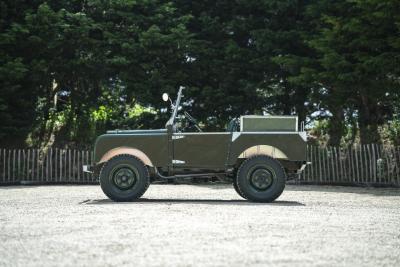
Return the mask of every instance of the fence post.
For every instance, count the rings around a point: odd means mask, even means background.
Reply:
[[[74,183],[77,179],[76,180],[77,175],[75,165],[76,167],[76,149],[73,149],[73,156],[72,165],[73,179]]]
[[[377,167],[376,163],[377,164],[376,160],[375,144],[371,144],[372,156],[372,161],[371,163],[373,171],[374,182],[376,183],[378,182],[377,177]]]
[[[354,164],[352,163],[354,163],[354,159],[353,146],[350,146],[346,149],[348,149],[349,157],[349,166],[351,169],[351,182],[353,182],[354,183],[356,179]]]
[[[330,180],[329,166],[328,157],[328,149],[329,148],[325,147],[323,149],[324,154],[323,152],[324,161],[323,159],[324,167],[325,177],[324,175],[325,182]]]
[[[59,165],[58,174],[58,179],[56,179],[60,182],[61,181],[62,173],[62,149],[58,149],[58,153],[59,151],[58,156],[59,163],[58,167]]]
[[[4,160],[3,161],[1,157],[2,155],[3,159],[4,159],[4,156],[3,149],[0,149],[0,162],[3,163],[2,166],[2,175],[3,173],[1,181],[2,183],[5,182],[4,174],[5,170]]]
[[[92,165],[94,161],[94,160],[93,156],[94,157],[93,153],[90,152],[89,155],[89,160],[88,164]],[[92,179],[92,181],[96,181],[94,180],[98,177],[95,177],[95,175],[91,174],[90,175]]]
[[[336,147],[332,146],[334,147],[330,147],[330,154],[332,170],[331,172],[332,174],[332,181],[335,182],[336,182],[338,177],[337,176],[337,166],[335,166],[337,163]]]
[[[318,152],[318,157],[319,173],[319,181],[322,182],[322,169],[321,154],[320,147],[318,147],[320,146],[316,147],[316,149]]]
[[[308,182],[309,182],[314,180],[314,170],[312,165],[314,164],[313,155],[313,145],[309,145],[308,147],[309,151],[309,157],[307,158],[307,162],[311,162],[311,164],[309,165],[305,165],[307,166],[305,167],[309,169],[309,178]]]
[[[26,156],[26,169],[24,173],[25,173],[25,178],[29,181],[31,181],[29,173],[29,169],[30,153],[30,149],[27,149],[26,154],[25,153],[25,149],[23,154],[25,159],[25,154]],[[25,163],[25,160],[24,161]]]
[[[400,176],[399,178],[400,171],[399,164],[397,164],[396,172],[396,185],[399,186],[400,186]],[[395,150],[396,159],[396,163],[398,163],[400,160],[400,148],[398,147],[396,147]]]
[[[2,180],[0,181],[5,182],[5,149],[0,149],[0,154],[1,154],[3,158],[2,163],[3,163],[2,166],[3,171],[2,172],[3,176],[2,174]],[[1,157],[0,159],[1,161]]]
[[[336,160],[338,164],[337,168],[338,176],[338,180],[340,181],[344,181],[348,182],[349,180],[346,174],[346,173],[343,168],[342,153],[342,151],[339,145],[337,148],[336,146],[336,154],[337,158]]]
[[[73,181],[73,150],[71,149],[69,149],[69,173],[68,177],[69,181]]]
[[[302,178],[306,181],[309,181],[309,176],[307,168],[304,169],[304,170],[299,177],[300,177],[300,180],[302,175],[304,177]],[[308,160],[309,159],[310,151],[308,144],[306,147],[306,160]]]
[[[83,182],[81,180],[81,170],[80,166],[82,151],[79,151],[78,149],[77,164],[78,180],[79,182]]]
[[[363,146],[361,145],[362,144],[358,145],[358,151],[357,155],[358,155],[357,159],[358,165],[357,164],[358,176],[358,182],[364,182],[364,178],[362,177],[366,177],[364,175],[364,169],[363,171],[364,166],[361,164],[363,163],[362,150]]]
[[[56,148],[55,151],[55,163],[54,163],[56,167],[55,170],[55,182],[58,182],[60,177],[59,176],[60,165],[59,164],[59,153],[60,149],[58,148]]]
[[[88,165],[90,165],[90,157],[89,152],[90,151],[86,150],[86,160],[85,164]],[[92,178],[90,173],[86,173],[86,174],[88,178],[88,180],[92,180],[90,179]]]
[[[49,158],[50,162],[49,167],[50,181],[52,181],[53,183],[54,179],[53,168],[54,166],[53,151],[52,147],[51,149],[50,147],[50,160]]]
[[[45,161],[43,150],[41,150],[39,151],[40,161],[39,160],[40,168],[40,181],[43,182],[44,180],[44,159]]]

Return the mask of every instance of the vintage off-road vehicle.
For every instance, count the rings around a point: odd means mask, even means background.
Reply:
[[[251,201],[260,202],[271,202],[280,196],[284,189],[286,180],[292,178],[303,170],[306,165],[306,135],[303,124],[299,125],[296,116],[242,116],[231,121],[228,125],[226,132],[203,132],[195,119],[180,107],[183,89],[181,86],[174,104],[167,94],[163,94],[163,100],[171,102],[172,114],[164,129],[150,130],[119,130],[109,131],[97,138],[94,149],[94,156],[95,164],[91,166],[83,166],[84,171],[92,172],[99,177],[101,188],[108,197],[116,201],[130,201],[140,198],[145,192],[154,178],[163,179],[169,179],[191,177],[217,177],[232,181],[234,189],[242,197]],[[189,132],[183,131],[176,122],[178,113],[183,113],[185,118],[198,130]]]

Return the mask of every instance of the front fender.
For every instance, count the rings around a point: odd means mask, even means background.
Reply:
[[[166,132],[154,132],[136,133],[137,132],[127,134],[123,133],[107,134],[99,136],[96,141],[94,149],[94,162],[98,164],[102,163],[119,154],[129,154],[139,158],[148,166],[159,167],[163,167],[168,165],[168,140]]]
[[[145,165],[153,167],[154,166],[150,159],[145,153],[138,149],[129,147],[119,147],[112,149],[105,153],[101,158],[99,162],[99,164],[107,162],[109,160],[117,155],[126,154],[137,157],[137,158],[141,160]]]

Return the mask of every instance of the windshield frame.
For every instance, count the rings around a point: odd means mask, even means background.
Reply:
[[[179,108],[182,96],[182,92],[184,88],[182,85],[179,89],[177,99],[175,103],[175,105],[173,105],[173,112],[170,118],[167,123],[167,125],[174,125],[178,110],[179,110]]]

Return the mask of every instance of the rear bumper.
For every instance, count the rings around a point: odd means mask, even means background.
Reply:
[[[311,165],[313,163],[311,162],[305,162],[301,165],[300,169],[297,170],[297,174],[301,174],[303,172],[307,165]]]

